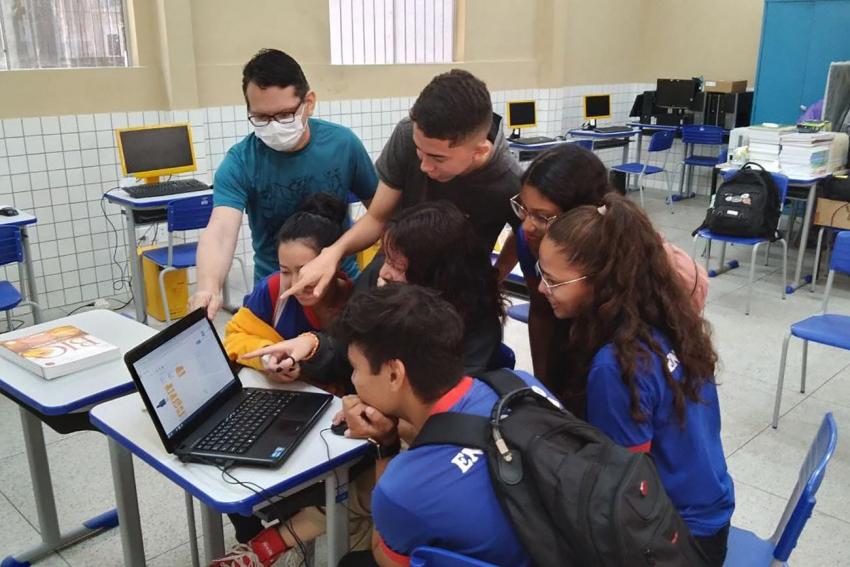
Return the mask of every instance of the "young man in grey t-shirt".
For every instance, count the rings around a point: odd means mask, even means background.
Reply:
[[[434,78],[421,93],[410,112],[410,117],[399,122],[376,163],[380,181],[368,212],[334,244],[302,268],[298,282],[287,291],[289,295],[312,285],[318,295],[337,271],[342,258],[372,245],[380,238],[386,223],[395,211],[425,201],[444,199],[454,203],[467,215],[483,243],[491,250],[506,223],[518,228],[519,220],[512,211],[509,200],[520,191],[520,166],[509,152],[499,117],[493,114],[490,95],[484,83],[466,71],[456,69]],[[516,262],[515,246],[507,246],[511,257],[500,257],[497,266],[507,272]]]

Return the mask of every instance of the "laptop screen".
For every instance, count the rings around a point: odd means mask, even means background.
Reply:
[[[227,360],[207,319],[203,318],[134,363],[134,368],[166,435],[170,438],[178,432],[197,414],[214,401],[218,394],[233,384],[236,380]]]

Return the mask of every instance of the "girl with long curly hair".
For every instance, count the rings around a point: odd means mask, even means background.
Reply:
[[[724,457],[720,435],[720,411],[714,374],[717,360],[708,325],[683,286],[678,283],[661,238],[642,209],[624,197],[608,193],[600,206],[582,206],[569,211],[552,223],[539,247],[540,292],[544,294],[559,319],[572,320],[564,347],[567,361],[564,374],[549,389],[573,397],[578,390],[586,396],[586,420],[609,435],[615,442],[636,451],[651,452],[666,490],[713,565],[722,566],[725,556],[729,525],[734,506],[734,487]]]

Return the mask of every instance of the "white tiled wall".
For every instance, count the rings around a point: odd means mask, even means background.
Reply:
[[[199,171],[189,175],[210,183],[228,149],[252,130],[243,105],[180,111],[154,111],[2,120],[0,124],[0,205],[10,205],[36,214],[39,222],[30,229],[36,279],[43,307],[69,309],[101,297],[129,298],[128,289],[120,287],[122,267],[126,265],[124,222],[118,207],[101,200],[104,193],[117,185],[121,174],[114,128],[190,121]],[[494,111],[504,116],[507,100],[538,100],[538,127],[524,131],[523,135],[561,136],[582,123],[582,95],[611,92],[613,117],[601,123],[625,124],[635,95],[653,85],[619,84],[493,92]],[[407,113],[415,97],[319,102],[316,116],[349,127],[360,137],[371,157],[376,159],[396,123]],[[252,263],[249,229],[245,221],[237,250],[250,267]],[[165,226],[140,228],[136,236],[149,244],[156,232],[159,243],[165,242]],[[621,148],[600,151],[600,156],[608,166],[621,161]],[[12,267],[0,268],[0,276],[17,284],[18,270]],[[676,145],[667,167],[682,161],[682,148]],[[705,186],[707,175],[696,179]],[[188,233],[186,239],[196,238],[198,233]]]

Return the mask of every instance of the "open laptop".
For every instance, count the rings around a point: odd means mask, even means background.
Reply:
[[[332,396],[327,394],[256,388],[244,388],[221,343],[215,329],[202,308],[195,311],[125,354],[125,362],[167,451],[186,461],[277,467],[286,459],[331,402]]]

